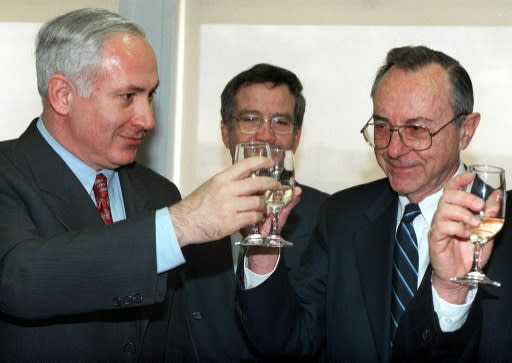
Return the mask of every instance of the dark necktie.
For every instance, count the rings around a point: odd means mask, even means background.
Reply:
[[[421,212],[417,204],[408,204],[405,208],[404,214],[397,230],[395,240],[394,257],[392,281],[393,290],[392,294],[391,313],[391,338],[393,338],[401,316],[417,289],[418,271],[418,247],[416,237],[413,226],[413,221]]]
[[[100,173],[95,176],[96,178],[93,187],[94,192],[96,201],[96,206],[99,212],[101,217],[105,224],[113,224],[109,202],[108,193],[107,179],[104,174]]]

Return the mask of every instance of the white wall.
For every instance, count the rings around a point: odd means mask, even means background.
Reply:
[[[41,104],[36,85],[36,77],[34,51],[34,38],[41,23],[20,23],[0,22],[0,104],[2,111],[2,117],[0,117],[0,140],[15,138],[25,129],[30,121],[41,113]]]
[[[383,175],[374,160],[373,151],[364,141],[359,131],[372,113],[372,103],[369,95],[375,72],[384,60],[387,51],[392,47],[406,45],[425,45],[445,52],[459,60],[472,77],[475,94],[475,110],[482,113],[482,121],[473,142],[463,157],[466,162],[481,161],[503,165],[509,172],[509,181],[512,176],[512,151],[508,146],[508,127],[512,110],[508,91],[512,86],[512,48],[509,43],[512,38],[512,27],[379,26],[262,26],[207,24],[201,26],[200,41],[197,129],[197,163],[191,166],[196,168],[197,184],[230,163],[220,138],[220,92],[233,75],[259,62],[268,62],[293,70],[303,82],[307,104],[301,144],[297,154],[297,176],[299,181],[330,192],[379,177]]]

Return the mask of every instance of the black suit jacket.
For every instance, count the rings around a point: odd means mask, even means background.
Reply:
[[[154,214],[156,209],[172,204],[180,199],[179,191],[171,182],[136,163],[120,168],[119,172],[127,219],[108,226],[104,225],[90,197],[73,173],[44,140],[36,128],[34,121],[19,139],[0,143],[0,361],[133,361],[162,360],[166,350],[173,351],[165,345],[168,335],[144,339],[148,334],[160,326],[164,332],[168,320],[177,320],[173,333],[186,326],[169,306],[179,306],[180,282],[175,273],[156,275],[155,230]],[[177,350],[183,349],[183,357],[190,353],[185,330],[182,342],[176,342]]]
[[[396,225],[398,197],[391,189],[386,178],[371,183],[350,188],[339,192],[328,198],[321,208],[314,237],[308,248],[301,268],[289,278],[282,266],[278,265],[277,271],[267,280],[256,288],[244,290],[241,281],[239,285],[239,294],[241,317],[252,342],[262,350],[270,352],[287,352],[303,355],[313,355],[324,341],[326,345],[325,360],[330,361],[384,362],[391,360],[390,314],[394,237]],[[422,286],[428,285],[430,274],[426,273]],[[428,293],[417,295],[418,299],[427,300]]]
[[[183,249],[187,261],[185,266],[186,278],[185,287],[187,300],[188,318],[198,355],[201,362],[237,362],[258,359],[262,359],[251,347],[240,324],[235,309],[235,293],[236,289],[231,242],[229,237],[216,242],[200,245],[189,246]],[[287,268],[293,269],[297,267],[309,240],[316,218],[316,214],[321,204],[328,195],[306,185],[300,185],[303,191],[300,202],[291,212],[283,229],[282,234],[286,239],[294,243],[293,247],[282,249]]]
[[[485,272],[489,277],[502,283],[502,287],[484,286],[479,286],[477,295],[473,304],[468,318],[463,327],[454,333],[444,334],[440,331],[435,315],[429,314],[424,314],[426,304],[430,303],[428,299],[421,302],[415,302],[416,308],[407,309],[403,320],[408,332],[407,348],[402,349],[410,354],[410,348],[415,346],[416,354],[423,355],[432,342],[438,342],[446,346],[450,345],[452,356],[456,356],[450,361],[499,362],[512,362],[512,320],[510,316],[510,310],[512,306],[512,271],[511,267],[512,255],[512,214],[508,212],[503,229],[496,238],[491,258],[485,268]],[[510,190],[507,194],[507,210],[512,211],[512,193]]]

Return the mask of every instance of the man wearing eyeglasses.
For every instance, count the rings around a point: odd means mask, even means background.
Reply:
[[[270,354],[277,352],[307,356],[314,354],[325,343],[327,361],[358,361],[371,362],[395,360],[416,361],[449,361],[461,354],[465,358],[471,357],[473,350],[464,351],[466,337],[472,335],[465,323],[475,291],[446,280],[430,279],[437,274],[429,264],[428,230],[445,182],[465,170],[459,153],[468,146],[479,123],[480,115],[473,112],[473,92],[470,78],[458,61],[443,53],[424,47],[402,47],[393,49],[388,53],[385,64],[378,70],[371,92],[373,103],[373,115],[361,130],[366,141],[374,148],[377,161],[386,178],[335,193],[321,206],[315,233],[300,269],[289,277],[277,253],[263,252],[252,246],[247,253],[247,267],[239,285],[241,319],[252,342],[257,348]],[[400,323],[403,316],[407,317],[407,326]],[[256,278],[264,281],[259,284],[250,283]]]
[[[261,362],[262,358],[252,350],[242,329],[235,310],[235,267],[238,261],[238,247],[233,243],[242,239],[240,233],[215,242],[183,249],[187,262],[185,267],[187,304],[189,312],[189,322],[200,361],[209,362],[219,362],[252,360],[256,358]],[[297,150],[301,135],[305,109],[305,99],[302,93],[302,84],[295,74],[286,69],[268,64],[258,64],[240,73],[228,82],[221,95],[221,133],[223,142],[233,158],[236,144],[249,141],[260,141],[278,145],[287,149]],[[281,232],[284,238],[294,243],[293,247],[281,251],[286,268],[296,268],[310,238],[320,204],[325,200],[327,194],[308,186],[300,184],[302,191],[300,204],[294,207]],[[279,355],[279,361],[283,361],[283,356]]]

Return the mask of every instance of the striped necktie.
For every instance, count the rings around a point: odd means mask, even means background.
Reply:
[[[401,316],[417,289],[418,271],[418,247],[415,232],[413,226],[413,221],[421,212],[417,204],[408,204],[405,208],[404,214],[396,232],[394,253],[394,257],[392,281],[393,290],[391,308],[391,338],[393,338]]]

